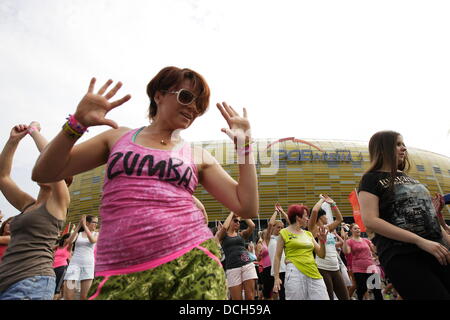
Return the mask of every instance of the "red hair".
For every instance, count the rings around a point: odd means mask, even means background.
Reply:
[[[298,204],[294,204],[289,206],[287,214],[289,218],[290,223],[292,224],[296,222],[296,218],[297,216],[301,218],[302,218],[305,213],[308,214],[309,212],[307,206]]]

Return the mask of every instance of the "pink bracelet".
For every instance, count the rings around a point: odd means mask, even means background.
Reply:
[[[32,126],[30,127],[28,127],[27,132],[27,133],[31,135],[33,131],[37,131],[36,127]]]
[[[242,157],[248,155],[249,155],[252,150],[252,149],[251,145],[248,145],[242,148],[237,149],[236,152],[238,156]]]
[[[69,115],[68,119],[67,117],[66,119],[69,121],[67,122],[69,127],[81,135],[88,131],[88,127],[86,127],[79,122],[74,116],[75,115]]]

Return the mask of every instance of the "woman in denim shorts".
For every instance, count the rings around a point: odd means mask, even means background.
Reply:
[[[53,183],[39,183],[40,188],[37,200],[19,188],[10,176],[14,154],[20,142],[27,134],[31,135],[39,151],[43,149],[47,143],[45,139],[40,133],[40,126],[38,122],[33,122],[28,125],[17,125],[12,128],[9,138],[0,156],[0,190],[11,205],[21,212],[10,221],[11,239],[0,265],[0,300],[52,300],[55,288],[55,274],[52,267],[53,263],[53,247],[63,226],[70,201],[68,189],[71,179],[67,179],[67,185],[64,180]]]

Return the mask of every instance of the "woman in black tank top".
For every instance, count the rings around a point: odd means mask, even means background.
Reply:
[[[222,227],[217,234],[217,238],[221,243],[225,256],[225,265],[228,285],[232,300],[243,300],[242,290],[244,290],[246,300],[253,300],[255,295],[255,279],[257,279],[256,271],[245,246],[245,240],[249,239],[254,230],[255,225],[251,219],[246,219],[247,229],[239,232],[241,218],[231,212],[225,221]]]

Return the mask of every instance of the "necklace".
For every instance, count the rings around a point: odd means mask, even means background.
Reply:
[[[163,140],[165,139],[161,139],[160,143],[163,145],[167,145],[167,143]]]

